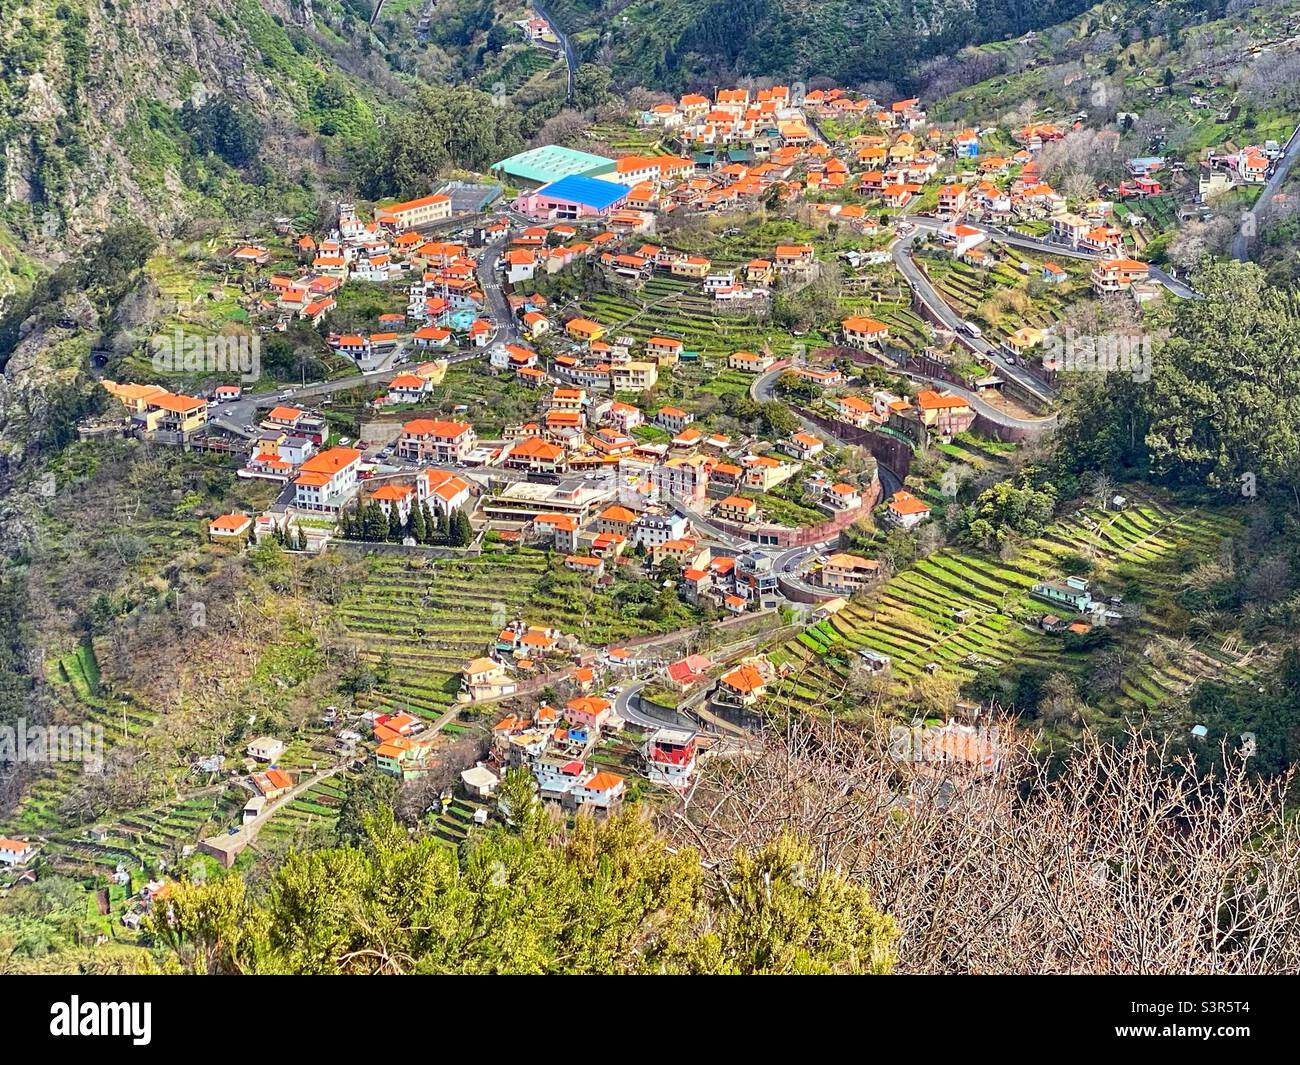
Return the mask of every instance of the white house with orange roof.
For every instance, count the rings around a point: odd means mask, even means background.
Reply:
[[[1093,290],[1100,295],[1112,294],[1126,291],[1136,282],[1148,280],[1149,274],[1149,264],[1126,258],[1118,258],[1098,262],[1091,271],[1090,278]]]
[[[755,665],[744,664],[724,674],[719,680],[715,695],[721,702],[746,707],[752,706],[762,699],[766,693],[767,678]]]
[[[434,194],[376,209],[375,218],[377,222],[399,231],[417,228],[450,218],[452,213],[452,202],[449,196],[441,194]]]
[[[810,433],[801,431],[792,435],[787,447],[796,458],[807,460],[824,451],[825,446],[823,440]]]
[[[890,333],[887,324],[865,316],[854,316],[841,321],[841,327],[845,344],[860,349],[868,349],[888,341]]]
[[[574,786],[570,793],[573,801],[580,806],[606,811],[616,808],[622,800],[626,789],[626,783],[623,777],[606,770],[599,770]]]
[[[389,382],[388,399],[390,403],[418,403],[432,391],[432,381],[414,374],[399,374]]]
[[[836,409],[838,417],[842,420],[859,428],[867,428],[872,426],[880,419],[873,404],[857,396],[843,396],[838,399]]]
[[[931,514],[931,508],[925,503],[906,490],[899,490],[889,500],[884,519],[894,526],[904,529],[910,529],[928,519]]]
[[[958,259],[972,249],[984,242],[987,238],[985,233],[979,229],[962,223],[951,223],[940,229],[940,237],[944,244],[949,247],[954,257]]]
[[[376,488],[370,495],[370,499],[379,505],[385,517],[391,520],[392,511],[396,508],[399,522],[405,524],[409,519],[412,508],[417,502],[415,486],[404,484],[386,483]]]
[[[968,429],[975,419],[975,412],[966,399],[958,395],[941,393],[930,389],[918,391],[916,398],[916,408],[923,424],[947,437],[952,437]]]
[[[248,515],[235,513],[221,515],[209,521],[209,538],[214,541],[221,541],[242,540],[250,534],[253,524],[253,518]]]
[[[398,438],[395,450],[398,456],[409,462],[450,463],[463,461],[476,446],[476,437],[473,427],[468,423],[445,419],[416,419],[405,424]]]
[[[0,864],[11,867],[24,864],[34,856],[35,850],[31,844],[27,841],[8,838],[0,838]]]
[[[470,502],[472,494],[470,482],[447,471],[427,469],[419,472],[415,478],[416,497],[419,502],[427,503],[435,513],[439,511],[449,514],[453,511],[462,508]]]
[[[356,489],[358,481],[358,470],[362,454],[359,450],[348,447],[334,447],[321,452],[303,463],[294,481],[295,489],[294,505],[305,510],[337,511],[344,505]]]

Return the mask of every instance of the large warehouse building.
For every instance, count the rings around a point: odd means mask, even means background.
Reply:
[[[546,185],[536,191],[524,193],[513,202],[515,210],[539,220],[599,218],[607,217],[621,208],[632,191],[630,187],[616,182],[576,175],[572,175]]]
[[[494,164],[491,170],[499,179],[521,190],[535,189],[570,176],[592,176],[613,172],[616,165],[612,159],[556,145],[548,145],[528,150]]]

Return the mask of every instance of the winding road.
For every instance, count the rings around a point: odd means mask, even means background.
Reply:
[[[560,29],[551,15],[539,4],[534,1],[533,7],[539,17],[547,23],[552,33],[558,41],[565,58],[567,75],[567,96],[572,99],[575,89],[575,74],[577,67],[576,57],[569,37]]]
[[[1274,166],[1268,179],[1248,214],[1252,222],[1252,226],[1239,225],[1232,242],[1232,257],[1238,261],[1247,261],[1251,237],[1258,232],[1258,225],[1267,206],[1280,188],[1300,153],[1300,126],[1298,126],[1287,142],[1282,155]]]

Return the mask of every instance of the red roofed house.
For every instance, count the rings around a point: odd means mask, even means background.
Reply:
[[[613,713],[613,707],[609,700],[600,697],[583,696],[568,701],[565,705],[564,717],[575,724],[597,729],[603,727]]]
[[[399,457],[410,462],[451,463],[462,462],[475,447],[476,439],[473,427],[468,423],[439,419],[416,419],[404,425],[395,449]]]
[[[909,492],[901,490],[893,495],[889,501],[885,517],[889,523],[903,529],[909,529],[931,517],[931,508]]]
[[[846,345],[864,350],[889,340],[889,328],[885,323],[866,317],[856,316],[843,320],[841,324]]]
[[[700,654],[691,654],[667,666],[667,677],[670,683],[684,692],[694,685],[707,679],[707,671],[715,665],[707,656]]]
[[[766,694],[765,677],[754,665],[743,665],[723,675],[719,682],[717,694],[720,701],[741,706],[752,706]]]
[[[922,423],[947,437],[952,437],[968,429],[975,419],[975,413],[967,401],[960,396],[943,394],[928,389],[917,392],[916,405]]]
[[[211,540],[227,540],[244,538],[250,531],[254,522],[251,516],[242,514],[232,513],[222,515],[212,520],[209,524],[209,535]]]
[[[362,453],[354,448],[336,447],[323,451],[304,462],[295,481],[295,507],[314,510],[337,511],[349,499],[357,484],[357,473]]]
[[[399,230],[413,229],[450,218],[452,211],[452,203],[447,195],[435,194],[424,197],[391,205],[377,210],[375,215],[376,221]]]

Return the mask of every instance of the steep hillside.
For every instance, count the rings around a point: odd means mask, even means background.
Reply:
[[[308,204],[299,187],[315,181],[328,161],[330,139],[374,128],[373,105],[400,88],[379,51],[366,55],[370,32],[364,21],[333,3],[315,5],[317,15],[304,23],[298,0],[214,0],[201,6],[182,0],[116,4],[108,0],[0,0],[0,220],[31,255],[56,258],[66,244],[103,229],[110,221],[137,218],[163,234],[198,216],[219,214],[241,217]],[[0,264],[11,259],[0,235]]]
[[[914,76],[919,61],[966,45],[1013,36],[1072,17],[1089,6],[1087,0],[1049,0],[1032,4],[1008,0],[777,0],[551,0],[545,6],[572,35],[583,56],[610,63],[617,82],[669,88],[709,84],[736,74],[810,80],[818,75],[846,83],[885,80],[905,84]]]

